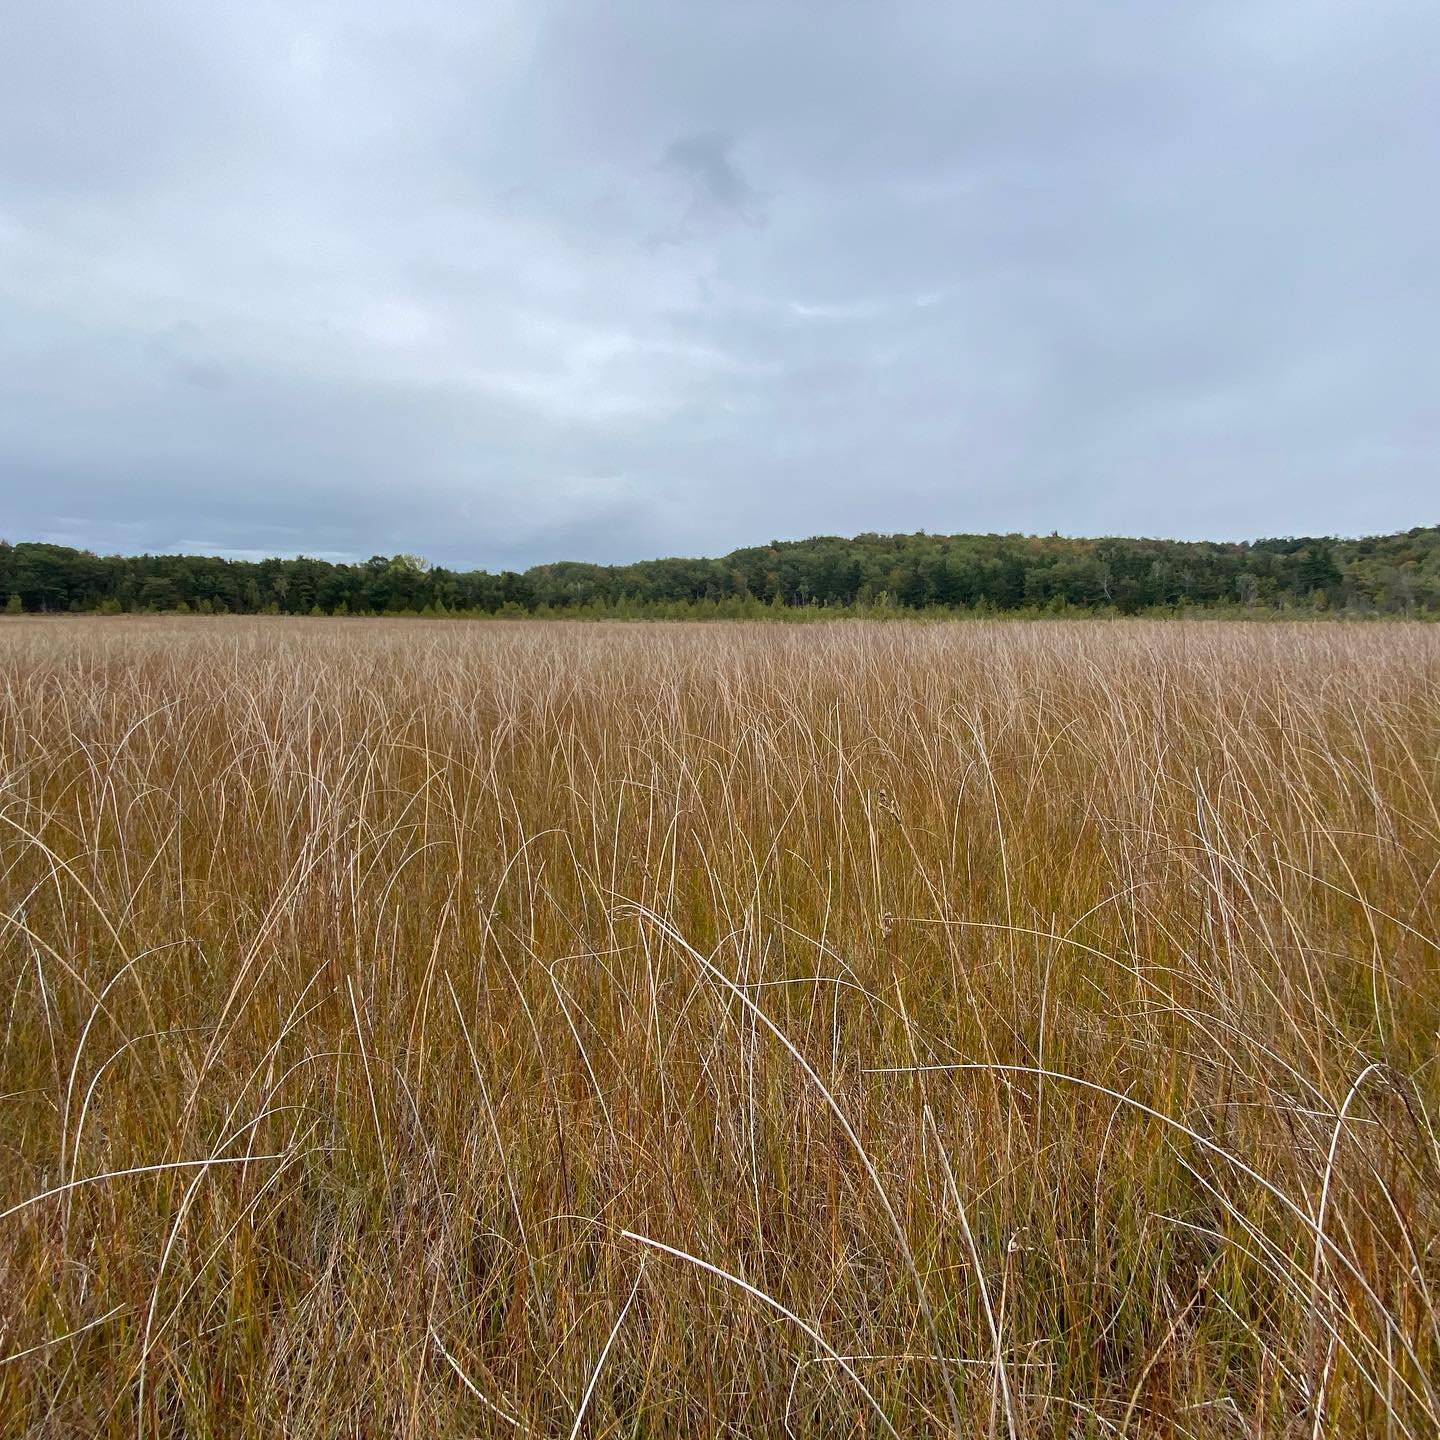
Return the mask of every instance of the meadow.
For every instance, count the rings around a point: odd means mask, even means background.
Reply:
[[[1440,1429],[1440,628],[1416,624],[1098,621],[695,625],[125,617],[0,623],[0,1435],[511,1437],[1426,1437]]]

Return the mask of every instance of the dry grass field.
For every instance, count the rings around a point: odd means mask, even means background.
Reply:
[[[1121,623],[629,626],[185,619],[0,623],[0,1434],[7,1436],[576,1436],[1426,1437],[1440,1428],[1440,629],[1416,625]]]

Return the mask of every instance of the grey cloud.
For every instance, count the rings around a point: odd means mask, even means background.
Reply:
[[[661,168],[681,178],[688,200],[688,218],[694,220],[735,219],[754,224],[760,217],[762,198],[742,174],[732,155],[733,143],[730,137],[720,133],[687,135],[671,143],[662,157]]]
[[[1224,0],[1202,7],[1116,6],[1082,11],[1037,0],[979,11],[912,1],[678,6],[663,0],[474,5],[465,0],[327,0],[299,11],[277,0],[116,7],[93,0],[15,0],[0,55],[0,481],[4,533],[119,549],[418,551],[445,563],[490,565],[719,550],[777,535],[916,528],[1210,534],[1380,530],[1435,521],[1436,421],[1430,358],[1440,318],[1440,200],[1429,180],[1440,109],[1440,12],[1423,0]]]

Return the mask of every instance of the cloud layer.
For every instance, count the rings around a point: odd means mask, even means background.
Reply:
[[[923,528],[1216,536],[1390,529],[1435,521],[1440,430],[1431,359],[1440,327],[1434,144],[1440,129],[1440,10],[1426,0],[1222,0],[1203,6],[909,3],[614,0],[602,5],[460,0],[103,4],[95,0],[12,0],[0,60],[0,486],[5,534],[112,549],[364,555],[405,549],[466,566],[716,552],[777,536]]]

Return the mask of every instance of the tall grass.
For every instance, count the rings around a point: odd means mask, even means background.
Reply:
[[[165,619],[0,626],[0,1433],[9,1436],[1350,1436],[1425,1437],[1440,1429],[1440,976],[1440,632],[1428,627],[1129,623],[676,627]]]

